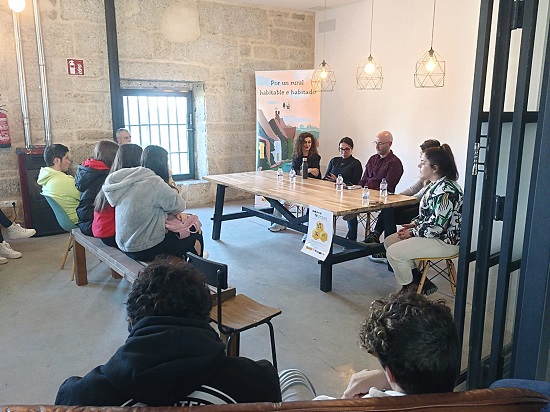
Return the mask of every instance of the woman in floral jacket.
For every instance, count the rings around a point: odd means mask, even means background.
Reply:
[[[406,224],[396,233],[385,239],[384,243],[386,248],[388,262],[392,266],[397,281],[404,289],[417,288],[420,281],[421,274],[415,265],[414,258],[431,257],[445,257],[457,254],[459,249],[463,195],[462,188],[455,182],[458,178],[458,172],[451,149],[446,143],[441,146],[427,149],[422,155],[419,167],[421,176],[430,182],[420,202],[419,214],[410,224]],[[436,291],[437,287],[427,280],[422,291],[426,295]]]

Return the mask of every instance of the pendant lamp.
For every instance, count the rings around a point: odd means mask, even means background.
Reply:
[[[371,1],[371,15],[370,38],[369,56],[358,66],[356,75],[357,89],[362,90],[380,90],[382,87],[383,77],[382,72],[382,68],[372,56],[372,48],[373,18],[374,0]]]
[[[435,16],[436,0],[433,0],[432,32],[430,49],[417,61],[414,76],[414,83],[416,88],[424,88],[443,87],[445,78],[445,62],[441,56],[433,49],[433,37],[435,21]]]
[[[323,59],[320,65],[314,72],[311,79],[311,85],[313,90],[319,92],[328,92],[333,91],[336,81],[334,71],[330,67],[327,62]],[[323,56],[325,53],[325,41],[326,33],[323,33]],[[326,22],[326,12],[327,8],[325,0],[324,14],[324,18]]]

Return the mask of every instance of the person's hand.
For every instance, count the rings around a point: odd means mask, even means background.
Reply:
[[[184,221],[189,215],[185,213],[181,212],[175,215],[176,219],[181,220],[179,221]]]
[[[335,182],[337,177],[337,176],[332,173],[330,173],[326,178],[327,180]]]
[[[402,228],[397,232],[397,236],[400,240],[404,240],[412,237],[411,231],[410,228]]]
[[[353,374],[351,377],[347,387],[342,397],[343,399],[360,398],[367,394],[372,386],[380,390],[391,389],[390,385],[383,370],[380,369],[376,370],[370,370],[366,369]]]
[[[411,229],[409,228],[414,228],[415,226],[415,224],[411,223],[406,223],[408,224],[404,224],[403,223],[402,228]]]

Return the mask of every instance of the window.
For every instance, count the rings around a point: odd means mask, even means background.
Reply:
[[[192,92],[162,92],[143,90],[131,90],[125,89],[123,93],[124,115],[125,124],[132,136],[132,141],[138,144],[144,148],[149,145],[157,145],[166,149],[169,154],[169,161],[174,180],[190,179],[195,177],[194,158],[194,145],[192,120],[193,106]]]

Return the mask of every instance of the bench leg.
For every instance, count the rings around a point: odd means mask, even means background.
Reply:
[[[113,269],[111,269],[112,278],[115,279],[122,279],[122,276],[117,272]]]
[[[81,286],[88,284],[87,278],[86,255],[86,251],[84,247],[75,241],[74,240],[73,246],[73,250],[75,262],[76,276],[76,285]]]

